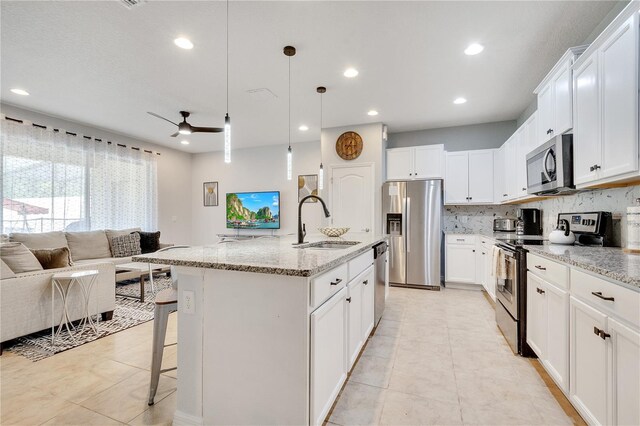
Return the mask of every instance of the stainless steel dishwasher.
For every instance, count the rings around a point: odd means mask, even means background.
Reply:
[[[375,327],[379,322],[385,308],[386,273],[387,261],[386,257],[387,248],[387,244],[385,241],[373,246],[374,256],[375,280],[375,307],[374,311],[375,317]]]

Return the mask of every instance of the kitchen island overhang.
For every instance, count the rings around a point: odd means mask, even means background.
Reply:
[[[349,235],[348,239],[359,243],[338,249],[298,248],[292,245],[293,238],[281,237],[218,244],[214,246],[183,248],[133,257],[135,261],[173,265],[178,281],[178,374],[177,407],[174,424],[320,424],[329,410],[351,366],[349,349],[359,351],[373,327],[372,285],[358,285],[373,280],[373,246],[387,238],[363,233]],[[186,291],[194,302],[191,312],[185,312],[181,304]],[[319,236],[310,238],[311,243],[327,239]]]

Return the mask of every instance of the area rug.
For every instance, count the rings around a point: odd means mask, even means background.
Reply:
[[[75,341],[69,334],[65,327],[56,338],[55,346],[51,346],[51,329],[45,330],[18,338],[12,346],[4,348],[4,350],[18,354],[27,358],[32,361],[38,361],[49,357],[53,355],[85,344],[151,320],[154,318],[155,294],[151,289],[149,282],[145,282],[145,302],[142,303],[135,299],[123,295],[139,296],[139,282],[136,280],[116,285],[116,299],[113,317],[110,321],[100,321],[97,334],[88,326],[80,333],[74,333]],[[171,287],[171,278],[162,276],[154,278],[155,292]]]

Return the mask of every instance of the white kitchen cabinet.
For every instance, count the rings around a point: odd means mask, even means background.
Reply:
[[[518,194],[517,187],[517,157],[516,140],[513,136],[505,143],[504,160],[505,164],[504,171],[504,184],[505,190],[503,196],[503,201],[510,201],[516,199]]]
[[[347,347],[347,365],[349,371],[356,360],[363,343],[363,290],[363,282],[359,276],[347,284],[347,322],[348,326],[347,335],[348,344]]]
[[[477,284],[476,271],[476,249],[475,236],[471,235],[455,235],[451,234],[447,236],[445,246],[445,282],[450,283]]]
[[[496,242],[480,235],[479,238],[481,245],[482,257],[484,264],[483,273],[484,271],[484,279],[482,282],[483,286],[491,298],[491,299],[495,301],[496,297],[495,293],[496,283],[495,267],[493,261],[493,248],[495,243]]]
[[[494,150],[478,150],[474,151],[446,152],[445,181],[445,204],[489,204],[493,203],[494,197],[494,190],[493,186],[494,178]]]
[[[526,340],[529,345],[536,354],[540,360],[543,360],[546,349],[546,322],[547,315],[546,311],[545,288],[544,281],[528,271],[527,276],[527,312],[526,335]]]
[[[476,249],[475,253],[476,263],[475,261],[476,271],[475,275],[476,277],[476,284],[479,284],[485,287],[486,275],[487,266],[486,263],[486,252],[483,247],[480,237],[476,237]]]
[[[607,424],[607,389],[609,378],[607,363],[608,348],[606,339],[601,338],[599,331],[606,331],[606,315],[571,296],[570,301],[570,399],[576,408],[589,424]]]
[[[573,95],[572,66],[578,56],[586,50],[587,46],[579,46],[568,50],[534,91],[538,101],[537,145],[541,145],[555,136],[561,135],[573,127]]]
[[[569,293],[566,291],[546,281],[544,287],[546,301],[545,310],[546,320],[545,325],[546,344],[543,357],[543,363],[549,373],[556,383],[564,392],[568,392],[569,386]]]
[[[362,280],[363,287],[362,288],[363,295],[362,297],[363,301],[362,316],[362,335],[363,343],[366,341],[374,327],[375,317],[375,272],[373,267],[369,267],[368,270],[363,273]]]
[[[411,147],[386,149],[387,163],[387,180],[434,179],[441,179],[444,175],[443,165],[444,151],[444,145],[440,144]]]
[[[312,424],[317,425],[322,424],[341,388],[347,376],[347,341],[346,337],[347,325],[347,313],[346,300],[347,288],[343,288],[317,309],[310,316],[311,334],[310,411],[310,417]]]
[[[446,171],[444,184],[445,200],[445,204],[468,204],[469,191],[468,186],[469,176],[468,153],[465,151],[461,152],[446,152]]]
[[[500,148],[494,151],[494,203],[499,204],[506,201],[506,187],[505,174],[506,176],[505,167],[506,166],[505,159],[505,151],[506,147],[504,143]]]
[[[574,70],[575,100],[574,122],[575,126],[573,142],[574,148],[574,184],[586,183],[596,179],[596,173],[594,166],[600,159],[600,132],[598,67],[597,52],[588,57],[581,65]]]
[[[638,5],[631,3],[594,42],[581,58],[575,64],[573,76],[574,95],[574,176],[575,184],[581,188],[596,184],[609,183],[637,178],[639,169],[638,158],[638,115],[639,21],[639,14],[630,12]]]
[[[516,162],[515,166],[516,174],[516,181],[514,186],[515,198],[519,199],[527,196],[527,180],[526,157],[529,151],[529,141],[527,137],[527,129],[525,124],[518,129],[514,135],[514,140],[516,151]]]
[[[610,368],[612,372],[612,401],[611,412],[608,423],[616,425],[640,425],[640,333],[609,317],[608,322],[608,332],[611,336],[612,350]]]

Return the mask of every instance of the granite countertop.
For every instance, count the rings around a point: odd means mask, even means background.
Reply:
[[[385,240],[387,236],[376,236],[369,233],[349,233],[340,239],[326,237],[320,234],[306,237],[306,241],[311,243],[321,241],[334,241],[339,240],[360,242],[345,249],[320,249],[298,248],[292,245],[296,240],[296,236],[266,237],[247,240],[221,242],[213,245],[177,248],[163,252],[135,256],[131,259],[135,262],[146,262],[179,266],[184,266],[293,276],[306,277],[312,276],[336,266],[357,255],[370,250],[373,245]]]
[[[621,248],[606,247],[570,246],[545,243],[542,245],[525,245],[524,247],[532,253],[575,266],[626,284],[640,291],[640,256],[625,253]]]

